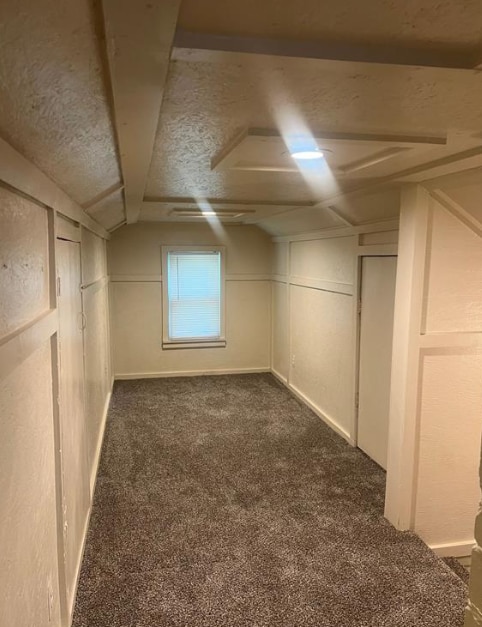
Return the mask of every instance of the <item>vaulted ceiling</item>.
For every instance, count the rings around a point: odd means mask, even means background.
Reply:
[[[255,223],[275,235],[389,219],[398,215],[400,183],[420,181],[482,166],[482,77],[480,73],[482,6],[479,1],[455,0],[371,0],[370,5],[353,0],[303,0],[299,2],[238,0],[151,0],[139,3],[133,0],[4,0],[0,6],[0,136],[46,173],[105,228],[114,229],[125,222],[199,220],[199,213],[218,214],[226,221]],[[307,147],[322,149],[325,159],[306,164],[292,160],[291,151]]]

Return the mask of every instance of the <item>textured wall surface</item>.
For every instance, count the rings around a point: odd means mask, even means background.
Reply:
[[[50,627],[60,626],[60,598],[57,553],[57,524],[51,355],[49,339],[44,337],[39,347],[21,362],[3,363],[0,388],[0,550],[2,567],[0,571],[0,623],[7,625]],[[9,192],[0,189],[0,247],[1,251],[0,282],[0,340],[23,325],[31,322],[49,308],[47,211]]]
[[[441,207],[437,207],[434,212],[431,236],[426,319],[426,333],[482,331],[482,247],[480,237],[471,231],[461,222]]]
[[[406,187],[402,198],[392,366],[389,449],[387,477],[386,517],[399,528],[413,530],[442,556],[469,556],[473,543],[473,524],[480,496],[477,479],[480,456],[482,397],[481,385],[482,365],[480,338],[480,291],[477,284],[482,243],[475,226],[470,225],[462,208],[455,208],[448,199],[442,204],[422,186]]]
[[[30,321],[49,308],[48,277],[49,262],[48,255],[47,212],[0,187],[0,291],[2,295],[0,309],[0,337],[9,333]]]
[[[57,536],[53,425],[52,414],[52,391],[50,357],[50,347],[47,343],[44,347],[35,352],[6,378],[0,382],[0,444],[0,551],[2,556],[0,574],[0,614],[2,624],[23,627],[34,625],[41,627],[60,626],[59,589],[57,555]],[[49,596],[51,608],[49,616]]]
[[[220,227],[215,231],[206,225],[178,224],[152,225],[139,224],[119,228],[108,243],[108,260],[112,291],[112,337],[115,375],[151,375],[167,373],[200,373],[207,371],[269,369],[271,337],[271,242],[265,234],[255,227],[244,226]],[[226,246],[226,348],[215,348],[163,350],[161,345],[162,337],[161,245],[210,245]]]
[[[470,543],[473,537],[473,527],[480,495],[478,472],[482,426],[480,411],[482,407],[482,355],[451,354],[447,355],[425,355],[423,362],[418,475],[414,526],[418,534],[428,545],[459,544]]]
[[[454,347],[439,348],[434,354],[422,350],[422,367],[420,378],[419,454],[418,458],[414,530],[431,546],[469,544],[473,541],[473,523],[480,495],[477,482],[482,424],[480,418],[482,407],[482,357],[476,349],[457,348],[457,338],[462,341],[466,334],[481,332],[482,324],[482,297],[481,284],[482,242],[480,237],[437,202],[430,199],[430,217],[428,222],[427,261],[423,315],[426,336],[430,340],[431,334],[447,333]]]
[[[273,268],[274,275],[272,298],[272,331],[273,337],[272,368],[346,435],[353,437],[354,385],[353,366],[354,348],[353,299],[349,292],[353,291],[356,247],[356,236],[278,243],[274,245]]]
[[[83,544],[83,528],[76,535],[72,519],[76,514],[76,494],[80,492],[78,482],[73,485],[68,493],[61,494],[60,485],[65,490],[78,453],[79,441],[86,439],[92,452],[90,469],[84,473],[83,483],[87,488],[87,510],[90,503],[88,489],[96,470],[97,455],[111,380],[110,376],[105,241],[86,231],[79,246],[80,229],[65,220],[57,219],[63,237],[73,236],[75,243],[53,239],[54,221],[48,219],[48,210],[0,187],[0,365],[0,550],[2,565],[0,572],[0,624],[19,627],[59,627],[67,624],[66,593],[75,589],[76,572],[65,578],[63,527],[68,538],[75,538],[76,557],[80,555]],[[69,272],[63,274],[58,302],[71,290],[76,296],[76,306],[68,316],[68,326],[80,336],[75,348],[83,408],[84,382],[84,358],[87,383],[85,387],[86,407],[77,424],[82,436],[72,429],[71,397],[58,388],[57,354],[59,331],[59,310],[51,312],[50,275],[60,271],[60,256],[55,269],[49,265],[54,253],[50,246],[58,243],[76,248],[78,273],[74,281],[67,284]],[[80,328],[81,313],[79,251],[82,245],[83,279],[92,284],[83,294],[84,313],[90,323],[85,331],[83,352]],[[68,366],[73,355],[68,353],[65,335],[61,350],[62,366]]]

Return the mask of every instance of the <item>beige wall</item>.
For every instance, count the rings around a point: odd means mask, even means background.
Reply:
[[[332,237],[316,235],[283,240],[275,243],[273,258],[272,321],[272,370],[281,379],[335,430],[352,443],[356,441],[355,421],[356,356],[357,352],[356,325],[356,299],[358,280],[358,254],[371,254],[375,246],[382,245],[374,253],[384,254],[387,245],[395,247],[390,254],[396,254],[396,231],[355,234],[351,233]]]
[[[353,365],[354,345],[353,293],[355,280],[356,236],[275,243],[273,259],[273,290],[272,297],[273,319],[272,332],[273,336],[272,365],[274,372],[288,384],[290,388],[304,400],[334,428],[350,441],[353,437],[354,391],[354,370]]]
[[[49,311],[49,289],[48,219],[47,211],[0,187],[0,262],[1,324],[0,355],[0,550],[2,566],[0,570],[0,616],[5,625],[16,625],[20,627],[58,625],[60,620],[60,597],[57,561],[57,518],[55,483],[53,403],[50,333],[42,333],[32,341],[32,350],[25,354],[12,346],[19,330]],[[52,623],[49,623],[49,595],[51,600]]]
[[[478,234],[462,223],[455,207],[441,203],[436,196],[419,187],[411,187],[404,192],[401,216],[392,377],[392,390],[386,515],[398,527],[412,529],[441,555],[469,555],[473,539],[473,524],[480,497],[478,478],[482,424],[482,345],[479,337],[482,326],[482,242]]]
[[[63,233],[76,233],[79,240],[81,229],[62,219],[52,210],[26,199],[21,195],[0,187],[0,532],[0,551],[2,566],[0,570],[0,623],[17,627],[59,627],[67,624],[69,619],[66,603],[66,584],[63,571],[62,520],[60,494],[59,432],[69,426],[59,424],[58,397],[57,335],[58,327],[55,281],[55,226]],[[110,388],[109,344],[107,332],[105,241],[85,230],[82,248],[84,282],[102,279],[102,289],[86,288],[83,293],[88,331],[85,336],[86,392],[86,434],[93,452],[99,448],[103,417]],[[96,460],[95,451],[91,457],[91,477],[95,475]],[[84,538],[79,536],[75,540],[81,549]],[[67,583],[75,588],[75,580]]]
[[[208,372],[235,372],[265,370],[270,369],[271,299],[270,273],[271,269],[271,244],[269,238],[254,226],[220,226],[216,230],[205,224],[140,224],[124,226],[115,232],[108,244],[108,259],[112,290],[112,330],[115,377],[160,376],[178,374],[200,374]],[[162,335],[162,287],[161,245],[222,245],[226,247],[226,348],[180,349],[163,350],[161,345]]]

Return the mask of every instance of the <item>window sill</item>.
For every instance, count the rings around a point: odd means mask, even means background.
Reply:
[[[162,341],[162,350],[181,349],[187,349],[210,348],[222,348],[226,347],[226,340],[209,340],[205,341]]]

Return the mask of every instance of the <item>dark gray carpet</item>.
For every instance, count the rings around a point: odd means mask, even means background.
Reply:
[[[383,518],[384,473],[366,455],[346,444],[270,375],[247,375],[116,382],[114,390],[76,606],[74,627],[209,627],[223,626],[344,627],[461,627],[466,590],[462,581],[413,534],[396,532]]]
[[[446,557],[441,559],[450,567],[453,572],[457,574],[462,581],[467,585],[469,584],[470,574],[467,568],[466,568],[454,557]]]

